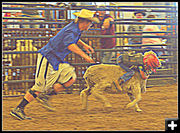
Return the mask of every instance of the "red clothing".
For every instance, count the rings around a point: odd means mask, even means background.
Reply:
[[[113,18],[113,17],[107,14],[104,16],[104,20],[103,18],[102,23],[97,27],[101,28],[101,35],[115,35],[115,28],[114,24],[110,24],[110,27],[107,29],[102,29],[102,26],[105,19],[109,18]],[[110,49],[116,46],[116,38],[101,38],[100,40],[101,44],[101,48],[104,49]]]

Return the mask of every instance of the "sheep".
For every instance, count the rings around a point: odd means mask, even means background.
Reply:
[[[123,93],[128,95],[131,101],[130,103],[126,105],[126,108],[129,109],[129,108],[134,106],[135,107],[135,111],[139,112],[143,111],[139,108],[138,103],[141,99],[141,93],[144,93],[146,90],[146,85],[147,79],[142,79],[142,78],[140,74],[136,69],[135,72],[135,73],[132,78],[125,82],[121,85],[122,90],[114,89],[116,88],[114,84],[114,82],[118,80],[122,75],[126,73],[127,72],[118,65],[102,64],[97,64],[99,65],[94,65],[89,67],[86,71],[83,77],[84,78],[87,85],[87,88],[81,91],[80,96],[82,103],[82,110],[87,110],[88,98],[89,95],[92,94],[98,100],[104,104],[105,109],[111,108],[112,106],[108,100],[103,94],[104,92],[109,93],[114,92],[119,93]]]

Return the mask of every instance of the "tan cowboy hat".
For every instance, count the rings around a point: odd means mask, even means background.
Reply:
[[[87,19],[93,21],[97,23],[100,23],[99,19],[96,17],[94,17],[95,12],[89,11],[91,10],[83,9],[79,12],[76,12],[72,14],[78,17]]]

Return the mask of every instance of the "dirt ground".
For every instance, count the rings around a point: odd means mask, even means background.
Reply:
[[[25,112],[27,115],[32,117],[32,120],[26,120],[20,121],[16,119],[9,115],[10,110],[13,108],[21,101],[22,97],[4,98],[2,102],[3,106],[2,116],[2,130],[12,130],[16,131],[25,130],[36,130],[40,131],[45,130],[57,131],[68,130],[68,131],[87,130],[113,131],[140,130],[165,130],[165,118],[178,118],[178,113],[177,84],[172,85],[168,85],[163,87],[159,87],[147,88],[147,92],[142,95],[142,100],[138,103],[143,112],[135,112],[133,108],[129,109],[124,109],[124,106],[129,103],[129,99],[127,95],[113,94],[107,94],[108,99],[110,100],[113,106],[111,112],[107,112],[102,108],[102,104],[100,103],[92,96],[89,97],[89,108],[87,112],[81,111],[81,105],[80,98],[78,94],[60,94],[53,97],[52,101],[52,105],[56,107],[57,112],[49,112],[45,109],[35,100],[26,107]]]

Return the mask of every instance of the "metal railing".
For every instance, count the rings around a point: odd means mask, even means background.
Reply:
[[[82,34],[81,38],[88,44],[91,40],[92,46],[95,50],[95,53],[91,55],[93,59],[97,62],[101,62],[102,54],[104,52],[114,52],[114,57],[112,61],[114,65],[116,58],[120,53],[128,51],[132,51],[131,47],[140,47],[140,48],[134,49],[133,50],[140,52],[144,52],[145,50],[141,48],[143,46],[163,46],[167,48],[163,49],[154,49],[157,51],[164,51],[168,53],[164,56],[160,56],[161,59],[166,59],[169,61],[162,64],[164,68],[158,69],[156,74],[152,74],[148,80],[148,87],[154,86],[158,86],[158,82],[162,85],[164,85],[164,83],[161,84],[160,80],[169,81],[176,81],[177,75],[177,31],[175,30],[177,25],[177,10],[176,6],[106,6],[106,8],[97,8],[94,6],[78,6],[74,7],[70,6],[60,7],[51,6],[42,8],[38,7],[33,8],[11,7],[2,7],[3,11],[10,10],[21,10],[23,9],[32,10],[55,11],[55,18],[50,21],[43,17],[36,18],[30,17],[15,17],[17,18],[9,17],[3,17],[3,20],[42,20],[39,22],[3,22],[3,25],[23,25],[27,24],[30,25],[44,25],[44,27],[38,28],[3,28],[3,92],[3,96],[16,96],[23,95],[34,83],[34,79],[36,64],[37,51],[45,45],[46,45],[49,39],[55,35],[62,28],[56,28],[59,26],[63,27],[69,22],[73,20],[68,18],[68,11],[79,10],[83,8],[94,10],[101,10],[112,11],[116,14],[118,12],[127,12],[142,11],[156,13],[154,12],[162,13],[166,13],[168,17],[167,18],[147,19],[141,19],[142,20],[155,20],[159,22],[135,22],[139,20],[139,19],[117,19],[115,14],[115,20],[112,24],[116,25],[130,25],[134,24],[139,25],[166,25],[168,28],[168,30],[159,32],[151,32],[149,33],[163,33],[166,35],[156,36],[147,36],[142,34],[146,33],[150,32],[128,32],[127,31],[119,32],[115,31],[116,35],[100,35],[100,29],[96,27],[92,27],[89,31]],[[99,49],[100,42],[99,41],[100,38],[123,38],[121,39],[130,38],[162,38],[167,39],[167,44],[158,44],[154,45],[150,44],[142,45],[127,45],[117,46],[116,49]],[[85,83],[82,77],[84,73],[89,66],[94,64],[88,63],[77,55],[73,54],[69,54],[66,59],[71,65],[75,67],[76,73],[78,78],[74,85],[73,84],[72,90],[68,90],[67,94],[72,91],[77,92],[81,91],[82,89],[86,87]],[[22,46],[29,46],[31,45],[36,48],[36,51],[29,47],[26,49],[20,48],[17,51],[17,46],[18,42]],[[64,18],[58,19],[56,11],[63,11],[65,15],[64,14]],[[28,5],[23,3],[4,3],[2,4],[11,5]],[[48,6],[45,4],[39,4],[39,6]],[[143,35],[128,35],[131,34],[137,34],[139,33]],[[45,25],[48,25],[48,28],[45,28]],[[135,8],[143,8],[141,9],[133,9]],[[149,11],[152,8],[157,8]],[[24,58],[28,60],[23,61]],[[155,79],[157,82],[154,83]],[[33,4],[36,6],[37,4]],[[160,9],[165,8],[167,9]],[[19,60],[17,58],[18,56]]]

